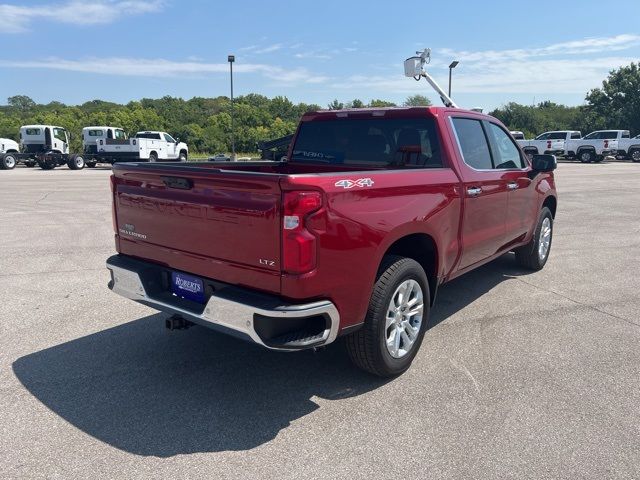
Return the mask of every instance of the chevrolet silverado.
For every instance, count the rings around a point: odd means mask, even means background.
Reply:
[[[530,160],[498,120],[482,113],[447,107],[383,108],[309,112],[302,117],[284,162],[210,163],[142,163],[114,164],[111,182],[116,254],[106,261],[112,277],[108,287],[118,294],[172,315],[166,326],[189,326],[195,323],[247,339],[273,350],[291,351],[324,346],[342,336],[354,364],[379,376],[397,375],[409,368],[423,340],[439,286],[512,250],[519,265],[534,270],[543,268],[549,257],[557,199],[553,173],[557,163],[553,155],[536,155]]]

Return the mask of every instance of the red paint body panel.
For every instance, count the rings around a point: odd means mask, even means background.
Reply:
[[[437,282],[444,282],[480,265],[529,240],[543,201],[556,192],[552,174],[537,174],[532,181],[529,177],[530,167],[518,170],[474,171],[463,162],[449,117],[454,115],[499,122],[485,115],[453,109],[417,108],[376,110],[378,116],[397,118],[428,116],[436,120],[444,168],[394,169],[370,168],[358,171],[346,165],[300,164],[225,164],[221,171],[219,164],[186,165],[138,164],[115,164],[114,169],[114,203],[117,225],[116,245],[120,253],[224,282],[277,294],[290,301],[331,300],[339,310],[342,328],[361,323],[364,318],[378,267],[387,249],[396,241],[408,235],[423,234],[430,236],[437,247]],[[282,194],[291,190],[315,190],[322,193],[322,207],[306,218],[307,229],[316,237],[316,268],[304,275],[289,275],[282,272]],[[333,121],[337,112],[317,112],[304,115],[302,121]],[[372,184],[365,187],[346,189],[335,184],[342,180],[356,181],[363,178],[371,179]],[[189,179],[190,189],[168,188],[166,177]],[[480,196],[471,199],[466,193],[467,188],[476,184],[484,189]],[[348,111],[349,116],[372,116],[372,111]],[[516,182],[520,188],[512,192],[507,189],[508,182]]]

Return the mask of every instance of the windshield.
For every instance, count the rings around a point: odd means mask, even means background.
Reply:
[[[617,137],[617,133],[619,132],[613,131],[597,131],[589,134],[585,137],[583,138],[588,139],[616,139]]]
[[[376,167],[392,166],[410,168],[436,168],[442,166],[440,149],[434,121],[429,118],[390,119],[369,117],[358,119],[337,119],[303,122],[300,127],[290,161],[297,162],[354,165]]]

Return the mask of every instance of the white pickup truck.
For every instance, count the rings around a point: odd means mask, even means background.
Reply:
[[[97,154],[110,159],[112,164],[119,159],[130,161],[147,161],[151,162],[162,161],[187,161],[188,155],[188,146],[184,143],[177,140],[167,133],[158,131],[142,131],[137,133],[133,138],[127,139],[106,138],[97,142]]]
[[[19,153],[19,147],[18,143],[13,140],[5,138],[0,138],[0,154],[11,153]],[[16,160],[14,156],[9,155],[2,157],[2,161],[0,163],[0,169],[11,169],[15,167]]]
[[[532,140],[526,140],[522,138],[516,138],[517,143],[521,146],[526,154],[530,157],[536,154],[546,154],[563,155],[565,150],[565,142],[571,139],[580,139],[582,134],[578,131],[563,130],[561,131],[551,131],[542,133]]]
[[[580,160],[582,163],[601,162],[605,156],[616,155],[618,150],[618,139],[623,138],[623,134],[629,139],[629,131],[623,130],[599,130],[591,133],[580,139],[574,139],[566,141],[564,155],[567,158]]]
[[[631,139],[628,131],[620,131],[620,137],[616,139],[617,145],[617,157],[622,158],[629,159],[636,163],[640,162],[640,135],[632,138]]]

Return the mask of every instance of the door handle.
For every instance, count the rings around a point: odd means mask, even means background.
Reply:
[[[470,196],[475,197],[481,194],[482,190],[482,188],[480,187],[470,187],[468,188],[467,189],[467,194]]]
[[[511,182],[507,184],[507,187],[509,190],[513,190],[518,189],[518,184],[519,183]]]

